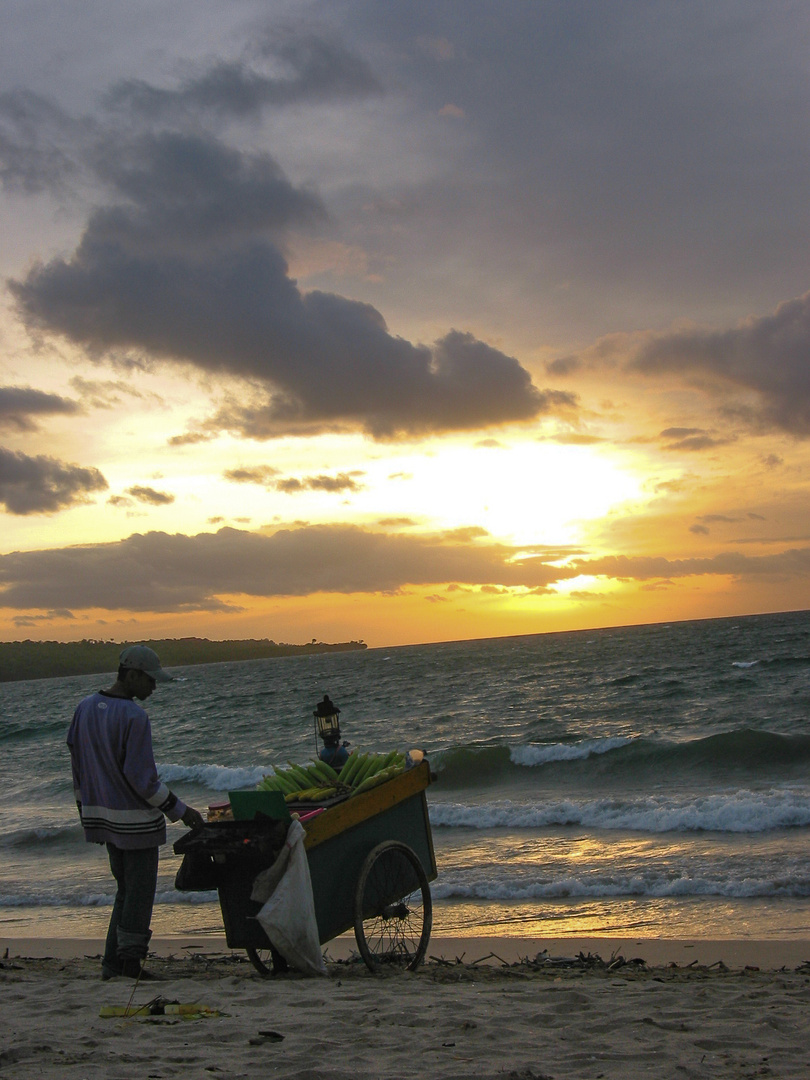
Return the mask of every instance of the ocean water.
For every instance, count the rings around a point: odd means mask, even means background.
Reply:
[[[789,939],[810,935],[810,728],[810,611],[785,614],[451,643],[177,668],[175,682],[159,687],[148,703],[160,775],[183,799],[203,809],[230,790],[251,787],[277,763],[308,760],[316,752],[311,710],[326,692],[340,705],[343,736],[359,749],[425,748],[438,778],[427,793],[439,874],[433,885],[435,933],[474,934],[763,937]],[[74,805],[65,735],[77,700],[112,681],[112,674],[0,684],[0,937],[102,935],[113,893],[104,849],[84,842]],[[157,933],[220,934],[223,922],[215,893],[179,894],[172,885],[179,862],[171,847],[184,828],[171,824],[162,857],[153,929]]]

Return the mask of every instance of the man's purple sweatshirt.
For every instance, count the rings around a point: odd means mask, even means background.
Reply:
[[[75,796],[87,842],[111,843],[120,848],[131,849],[159,846],[167,841],[164,814],[172,821],[179,820],[188,808],[159,779],[153,753],[150,722],[146,711],[132,700],[98,692],[81,701],[74,714],[67,738],[71,756]]]

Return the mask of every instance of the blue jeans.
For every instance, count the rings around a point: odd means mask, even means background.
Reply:
[[[150,925],[156,889],[159,855],[158,846],[140,849],[121,849],[107,842],[110,867],[117,884],[117,891],[110,920],[101,968],[108,975],[120,974],[125,961],[141,961],[146,957],[151,934]]]

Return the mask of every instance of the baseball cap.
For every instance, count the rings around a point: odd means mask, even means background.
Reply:
[[[159,658],[153,650],[144,645],[132,645],[123,650],[119,658],[119,666],[144,672],[157,681],[162,682],[172,681],[172,676],[168,674],[161,668]]]

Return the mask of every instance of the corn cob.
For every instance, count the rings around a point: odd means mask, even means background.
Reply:
[[[313,788],[304,788],[290,793],[285,798],[286,802],[305,801],[315,794],[314,793],[320,789]]]
[[[313,781],[307,772],[300,766],[288,761],[289,772],[294,779],[299,782],[302,788],[308,788],[313,786]]]
[[[331,778],[328,778],[313,764],[305,766],[302,766],[303,770],[310,778],[312,783],[317,784],[330,784],[333,782]]]
[[[336,770],[326,762],[320,759],[319,759],[314,762],[313,768],[323,776],[326,780],[336,781],[338,778],[338,774]]]
[[[358,771],[367,759],[369,753],[357,751],[351,755],[348,761],[341,771],[341,781],[351,786]]]
[[[361,783],[379,771],[382,767],[384,759],[384,755],[372,754],[362,770],[354,777],[352,785],[353,787]]]
[[[351,785],[353,779],[361,765],[366,759],[369,754],[365,753],[356,752],[351,754],[347,762],[341,770],[340,776],[341,782],[347,785]]]
[[[287,802],[303,802],[324,800],[333,796],[336,792],[336,788],[324,788],[315,787],[303,790],[285,797]]]
[[[285,771],[277,768],[275,776],[281,788],[286,793],[296,790],[298,786],[297,781]]]
[[[368,752],[365,756],[365,760],[361,762],[358,768],[351,778],[351,785],[354,787],[361,782],[373,767],[376,755]]]
[[[268,774],[257,784],[257,788],[262,790],[279,791],[286,793],[290,788],[279,778],[277,774]]]
[[[367,778],[352,791],[354,795],[364,792],[392,778],[397,775],[403,770],[398,766],[394,765],[385,770],[376,773]]]

